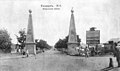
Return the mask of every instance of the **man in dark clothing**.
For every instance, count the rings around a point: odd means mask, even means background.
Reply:
[[[87,46],[85,49],[85,56],[88,57],[89,57],[89,50]]]
[[[113,65],[113,61],[111,57],[110,59],[109,65],[109,69],[111,67],[115,67]]]
[[[119,48],[118,50],[115,46],[114,52],[112,53],[114,53],[114,57],[116,57],[116,60],[118,64],[118,67],[120,67],[120,53]]]
[[[95,55],[95,51],[94,46],[91,51],[91,56],[94,56]]]

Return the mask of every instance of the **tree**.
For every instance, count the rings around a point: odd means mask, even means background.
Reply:
[[[67,41],[69,40],[65,39],[58,39],[60,40],[56,43],[54,47],[58,49],[62,49],[63,48],[67,49]]]
[[[61,48],[67,49],[68,37],[70,36],[67,36],[63,39],[59,39],[57,43],[56,43],[54,47],[58,49],[63,49]],[[78,47],[80,45],[81,39],[80,40],[79,35],[77,35],[77,37]]]
[[[20,48],[20,49],[24,49],[25,45],[26,38],[26,34],[24,29],[21,29],[19,32],[19,36],[16,35],[18,43],[20,44],[18,44]]]
[[[48,44],[45,40],[42,40],[42,39],[38,41],[38,39],[35,40],[37,49],[40,48],[41,50],[46,49],[50,49],[52,47],[49,45]]]
[[[1,29],[0,32],[0,49],[4,52],[10,52],[11,50],[11,40],[10,35],[9,35],[7,30],[3,29]]]

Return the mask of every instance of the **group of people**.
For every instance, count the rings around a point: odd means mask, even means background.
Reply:
[[[116,62],[117,60],[118,67],[120,67],[120,48],[117,48],[117,44],[114,44],[111,46],[113,49],[112,48],[114,57],[116,57]],[[110,60],[109,65],[109,67],[114,67],[112,58],[108,59]]]
[[[120,48],[115,47],[117,46],[111,46],[114,47],[113,52],[114,57],[116,57],[116,62],[117,60],[118,67],[120,67]],[[88,47],[86,47],[85,50],[85,57],[89,57],[89,51],[90,51]],[[109,67],[114,67],[112,58],[110,58]],[[95,50],[93,50],[95,49],[91,50],[91,53],[94,53]]]
[[[115,48],[113,50],[113,54],[115,58],[116,56],[116,60],[117,62],[119,68],[120,66],[120,48],[117,48],[115,44],[114,46],[111,47]],[[91,53],[91,54],[95,52],[95,50],[94,49],[90,50],[87,46],[84,50],[85,54],[85,57],[89,57],[90,53]],[[109,66],[112,67],[113,67],[113,63],[112,58],[110,58],[110,62]]]
[[[23,55],[26,55],[26,57],[29,57],[29,51],[28,50],[24,50],[22,51],[21,49],[17,49],[17,52]]]
[[[94,50],[94,46],[92,49],[89,49],[87,46],[84,50],[85,54],[85,57],[94,56],[96,53],[95,48]]]
[[[89,57],[89,53],[90,51],[88,47],[85,48],[85,49],[78,47],[76,47],[77,52],[78,50],[79,55],[86,55],[84,56]]]

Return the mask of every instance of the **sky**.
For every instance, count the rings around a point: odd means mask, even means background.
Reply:
[[[99,29],[100,31],[100,42],[102,43],[106,42],[112,38],[120,38],[120,0],[0,0],[0,29],[7,29],[12,39],[13,44],[14,43],[17,43],[17,40],[15,34],[18,35],[18,31],[24,28],[27,32],[28,19],[29,15],[28,10],[30,9],[32,10],[32,14],[34,31],[34,38],[37,39],[42,39],[46,40],[48,44],[53,45],[61,38],[62,39],[66,36],[68,35],[69,31],[70,20],[71,12],[72,7],[73,7],[75,20],[76,32],[78,34],[82,41],[82,43],[86,43],[86,30],[89,30],[90,27],[96,27],[98,31]],[[61,5],[61,7],[59,7],[59,10],[43,10],[43,6],[42,8],[41,5],[51,5],[55,6],[57,5]],[[51,8],[55,8],[57,7],[53,7]],[[50,7],[45,7],[48,8]]]

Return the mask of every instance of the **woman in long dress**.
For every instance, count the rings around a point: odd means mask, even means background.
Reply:
[[[29,57],[29,52],[30,51],[26,50],[27,57]]]

